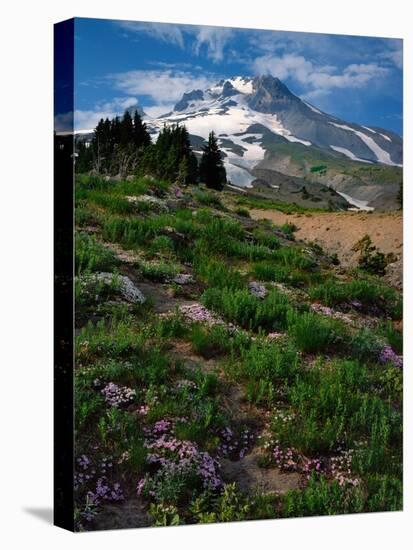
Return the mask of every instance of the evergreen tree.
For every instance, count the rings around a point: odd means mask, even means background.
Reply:
[[[204,182],[209,187],[218,190],[222,190],[224,185],[226,182],[226,172],[223,163],[222,154],[218,146],[217,140],[213,131],[209,133],[208,143],[203,148],[203,154],[201,158],[199,169],[200,181]]]
[[[133,121],[133,141],[136,148],[145,147],[151,143],[151,139],[149,134],[147,130],[146,124],[142,122],[142,120],[137,110],[135,110]]]
[[[132,118],[129,112],[126,110],[120,123],[119,132],[119,138],[120,138],[119,142],[122,147],[127,146],[132,143],[133,143],[134,139],[134,130]]]
[[[195,183],[197,179],[197,161],[195,156],[192,152],[188,133],[185,126],[173,125],[171,126],[164,126],[159,135],[155,147],[154,155],[150,157],[152,164],[150,166],[146,163],[145,168],[159,177],[169,181],[182,181]]]

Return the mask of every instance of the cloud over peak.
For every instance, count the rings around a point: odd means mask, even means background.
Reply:
[[[258,74],[264,74],[269,73],[280,78],[281,80],[290,79],[298,83],[307,88],[307,94],[320,95],[320,93],[327,94],[334,88],[358,88],[363,86],[376,77],[383,77],[388,73],[389,69],[376,63],[368,63],[352,64],[348,65],[341,70],[332,65],[316,66],[313,62],[308,60],[303,55],[289,54],[278,56],[267,54],[255,59],[252,65],[254,71]]]

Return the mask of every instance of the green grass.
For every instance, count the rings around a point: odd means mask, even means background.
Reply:
[[[109,213],[112,214],[128,215],[139,212],[145,212],[149,210],[149,205],[143,202],[139,203],[132,202],[120,195],[111,194],[104,191],[98,191],[94,190],[89,192],[88,193],[88,200],[93,204],[103,208]]]
[[[136,327],[131,317],[117,319],[116,317],[107,322],[102,320],[95,324],[91,322],[84,326],[75,340],[75,347],[78,358],[82,361],[88,361],[98,357],[107,357],[112,358],[121,357],[137,351],[142,348],[144,335]]]
[[[228,266],[228,264],[222,260],[200,256],[195,261],[194,265],[196,275],[206,286],[220,288],[240,289],[245,287],[244,277],[236,270]]]
[[[394,510],[402,507],[402,420],[403,370],[379,361],[380,350],[387,343],[400,355],[404,348],[397,318],[401,315],[401,295],[378,279],[357,271],[347,272],[348,281],[339,280],[318,246],[290,242],[295,232],[291,223],[278,228],[269,222],[257,222],[234,210],[222,209],[223,198],[231,195],[186,188],[182,207],[172,213],[157,213],[128,201],[126,197],[148,193],[167,198],[168,185],[146,177],[114,182],[101,177],[78,176],[76,183],[76,226],[96,226],[97,236],[79,230],[76,236],[76,269],[75,412],[76,456],[87,455],[98,473],[103,457],[111,457],[113,467],[107,474],[108,483],[119,482],[127,500],[136,496],[136,483],[145,476],[154,494],[144,493],[141,497],[150,511],[149,524],[174,524]],[[207,491],[192,470],[175,476],[148,462],[147,430],[162,419],[174,422],[170,437],[190,442],[216,459],[221,456],[222,428],[231,427],[238,448],[245,426],[254,432],[267,422],[265,445],[259,438],[254,444],[263,450],[262,467],[274,466],[273,445],[294,450],[294,456],[319,459],[323,465],[343,450],[352,452],[351,477],[360,480],[359,486],[339,485],[329,473],[302,477],[299,489],[279,495],[244,495],[237,485],[226,485],[222,491]],[[117,303],[116,274],[113,285],[80,285],[95,271],[117,272],[118,259],[100,242],[100,238],[137,251],[139,259],[134,266],[137,287],[144,279],[163,283],[179,272],[193,272],[197,284],[180,288],[185,298],[199,301],[233,327],[188,322],[178,309],[165,317],[148,304],[137,307]],[[355,308],[363,328],[309,311],[309,299],[339,309]],[[115,407],[106,401],[101,391],[109,382],[134,391],[131,402]],[[252,279],[304,289],[284,293],[272,288],[264,300],[251,295],[247,285]],[[96,479],[86,482],[75,494],[76,524],[85,524],[82,513],[87,511],[87,493],[96,489]],[[284,211],[306,211],[284,204]],[[365,314],[376,315],[376,323],[370,323]],[[275,338],[267,338],[269,332],[280,332]],[[308,165],[328,164],[321,159]],[[273,204],[261,199],[267,208]]]
[[[102,244],[96,240],[96,238],[85,233],[78,232],[75,236],[75,270],[77,274],[94,271],[110,271],[119,263],[113,252],[108,249]]]
[[[379,310],[383,313],[390,315],[392,318],[399,319],[402,313],[402,303],[400,295],[396,290],[382,283],[371,279],[354,279],[349,282],[340,282],[333,279],[328,279],[321,284],[313,287],[309,289],[310,298],[314,300],[319,300],[327,306],[341,305],[347,302],[355,301],[359,301],[364,308],[374,308]]]
[[[225,207],[222,202],[218,194],[214,193],[210,191],[208,192],[199,190],[194,192],[194,196],[197,201],[202,205],[212,207],[221,210],[225,210]]]
[[[300,313],[289,311],[288,318],[288,331],[291,336],[300,350],[306,353],[313,353],[326,352],[333,349],[336,351],[343,347],[347,338],[347,334],[345,326],[341,323],[335,320],[326,318],[311,312]]]
[[[305,270],[309,270],[315,268],[316,264],[313,258],[310,257],[303,253],[300,249],[293,247],[283,247],[275,252],[275,258],[279,263],[279,264],[289,268],[295,268]]]
[[[239,205],[244,206],[251,208],[270,210],[276,210],[288,214],[296,213],[315,212],[319,212],[323,211],[322,209],[314,208],[303,207],[296,204],[291,204],[280,202],[275,201],[271,199],[261,198],[249,196],[250,197],[237,197],[235,202]]]
[[[190,339],[194,352],[208,359],[214,357],[225,355],[232,353],[239,353],[244,349],[249,348],[249,338],[241,333],[231,334],[226,327],[219,325],[215,325],[209,328],[203,326],[199,324],[194,324],[191,330]]]
[[[260,228],[258,228],[252,231],[257,244],[262,245],[273,250],[279,249],[281,245],[279,238],[272,233],[271,230],[267,230]]]
[[[299,449],[312,456],[333,451],[340,445],[345,448],[350,448],[358,440],[365,438],[366,445],[357,450],[354,469],[356,473],[396,473],[400,468],[400,459],[396,457],[401,447],[401,416],[389,403],[373,394],[370,374],[366,367],[356,361],[337,360],[329,364],[320,361],[309,370],[302,373],[288,389],[286,400],[294,415],[292,420],[284,423],[277,415],[273,420],[272,431],[281,444]]]
[[[173,263],[169,262],[162,261],[158,262],[147,262],[141,261],[137,266],[140,271],[144,277],[153,281],[166,281],[171,278],[179,272],[179,267]]]
[[[255,343],[243,351],[242,356],[243,363],[242,366],[242,373],[250,380],[257,381],[263,379],[273,383],[280,382],[292,382],[299,372],[299,356],[295,348],[290,345],[286,346],[279,344],[265,343]]]
[[[318,282],[323,279],[320,272],[316,270],[310,270],[308,271],[293,267],[279,264],[279,263],[272,261],[264,261],[253,264],[253,271],[254,277],[262,281],[286,283],[294,287],[305,287]]]
[[[237,290],[210,288],[205,291],[201,298],[206,307],[211,309],[224,317],[227,321],[238,324],[240,326],[254,331],[265,330],[269,331],[282,329],[286,327],[287,319],[287,313],[290,308],[288,299],[282,294],[273,289],[264,300],[260,300],[251,295],[248,290]]]
[[[237,215],[245,218],[249,218],[251,217],[248,209],[240,207],[239,207],[234,210],[234,211]]]
[[[103,226],[103,237],[107,240],[113,242],[117,242],[131,248],[146,244],[160,234],[161,230],[169,224],[171,217],[167,215],[160,215],[146,218],[125,218],[118,216],[114,216],[108,217]]]

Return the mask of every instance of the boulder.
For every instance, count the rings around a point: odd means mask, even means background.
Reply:
[[[249,283],[249,289],[251,294],[256,297],[260,299],[264,299],[267,296],[268,292],[265,286],[261,283],[254,281],[253,281]]]
[[[91,282],[94,281],[103,283],[107,285],[114,285],[119,284],[118,288],[121,295],[123,299],[129,302],[142,304],[147,300],[143,294],[134,284],[127,276],[109,273],[107,272],[101,272],[92,275],[88,277]]]
[[[171,280],[172,282],[177,284],[179,285],[183,285],[190,284],[194,282],[194,279],[192,275],[187,273],[182,273],[174,276]]]

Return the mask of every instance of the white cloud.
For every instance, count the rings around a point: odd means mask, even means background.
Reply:
[[[100,102],[92,109],[87,110],[75,109],[74,114],[74,126],[75,131],[93,130],[96,126],[100,119],[113,118],[118,115],[122,115],[125,110],[139,103],[136,97],[114,97],[111,101],[105,102]],[[63,127],[65,121],[69,121],[70,125],[70,118],[73,114],[71,113],[67,113],[64,115],[58,115],[55,119],[55,125],[59,123],[59,128]],[[68,131],[66,129],[58,131]]]
[[[258,58],[253,63],[253,68],[257,74],[262,74],[269,73],[280,78],[281,80],[289,78],[298,82],[308,89],[306,93],[307,97],[317,97],[327,94],[334,88],[359,88],[365,85],[374,78],[384,76],[388,73],[388,69],[375,63],[350,64],[340,71],[332,65],[328,65],[317,67],[303,56],[294,54],[287,54],[280,56],[275,56],[267,54]]]
[[[256,58],[253,63],[253,67],[256,73],[261,74],[269,73],[281,79],[282,80],[291,77],[301,81],[306,79],[313,69],[313,64],[302,56],[294,54],[286,54],[282,56],[275,56],[269,54]]]
[[[103,111],[123,111],[137,104],[139,100],[135,97],[131,97],[115,97],[110,101],[97,104],[98,108]]]
[[[124,30],[136,33],[144,33],[157,38],[162,41],[178,45],[179,47],[184,48],[184,38],[180,26],[171,24],[163,23],[140,22],[126,21],[121,21],[116,23]]]
[[[153,100],[156,104],[170,104],[179,100],[183,93],[195,89],[204,89],[211,85],[217,79],[204,75],[195,76],[191,73],[183,71],[176,71],[168,70],[164,71],[156,70],[133,70],[125,72],[109,75],[108,78],[112,80],[116,89],[128,94],[134,94],[147,96]]]
[[[178,25],[162,23],[123,21],[116,23],[119,27],[128,32],[145,34],[165,42],[178,46],[184,50],[186,46],[194,52],[198,56],[204,53],[209,58],[215,62],[219,62],[223,60],[225,47],[234,34],[232,30],[227,28],[191,25]]]
[[[206,55],[215,62],[219,62],[223,60],[224,56],[224,50],[226,45],[233,35],[232,29],[203,26],[199,26],[195,34],[194,52],[199,56],[203,47],[206,46]]]
[[[396,47],[380,54],[380,58],[389,62],[399,69],[403,69],[403,50],[402,46],[397,46],[396,44]],[[402,41],[398,41],[396,42],[400,42]]]

